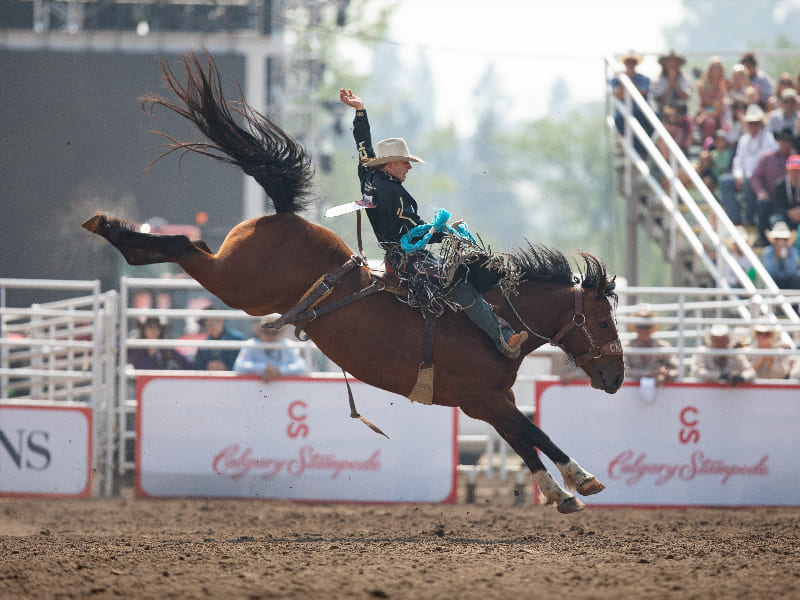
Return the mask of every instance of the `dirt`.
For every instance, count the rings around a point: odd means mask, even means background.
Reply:
[[[534,598],[567,595],[575,599],[670,598],[800,598],[800,508],[730,509],[591,509],[566,517],[553,508],[531,504],[529,496],[514,496],[512,488],[480,488],[474,505],[464,503],[463,484],[460,502],[454,505],[407,505],[300,504],[283,501],[215,500],[202,499],[136,500],[126,488],[118,498],[78,500],[0,499],[0,599],[98,598],[344,598],[441,599]]]

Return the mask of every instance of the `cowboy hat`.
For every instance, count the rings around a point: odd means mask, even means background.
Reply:
[[[785,222],[779,221],[773,226],[771,230],[765,232],[765,235],[770,243],[775,243],[775,239],[785,239],[789,241],[789,245],[793,244],[796,236],[796,232],[789,229],[789,228]]]
[[[755,243],[756,234],[748,231],[745,227],[741,225],[737,225],[735,228],[738,233],[745,241],[750,247]],[[737,246],[732,236],[726,236],[725,241],[727,247],[731,250]]]
[[[616,58],[619,62],[624,63],[629,60],[634,60],[637,65],[642,62],[644,56],[632,50],[630,50],[625,53],[618,54]]]
[[[630,330],[641,329],[655,329],[654,319],[655,315],[649,305],[645,304],[641,304],[633,314],[631,315],[638,320],[630,326]]]
[[[744,118],[745,122],[763,122],[765,114],[762,108],[756,104],[750,104],[747,108]]]
[[[731,328],[726,324],[722,323],[712,324],[710,328],[706,330],[704,337],[705,344],[710,347],[712,338],[728,338],[728,345],[730,345],[731,335]]]
[[[364,166],[371,167],[382,165],[396,161],[409,161],[413,162],[424,163],[423,159],[411,154],[404,139],[402,138],[388,138],[378,142],[376,148],[376,156],[365,161]]]
[[[684,57],[678,54],[672,49],[668,54],[660,56],[658,60],[659,64],[663,67],[668,60],[673,60],[677,61],[679,67],[685,64],[686,60]]]

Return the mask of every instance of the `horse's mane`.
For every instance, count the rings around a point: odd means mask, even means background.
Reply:
[[[164,133],[156,132],[170,141],[170,149],[156,158],[151,165],[174,151],[193,152],[240,167],[245,173],[253,177],[263,187],[278,213],[298,213],[312,201],[311,191],[313,174],[310,157],[303,147],[279,127],[248,104],[239,88],[240,99],[235,103],[228,102],[223,94],[219,70],[209,52],[205,51],[206,65],[204,69],[195,53],[184,54],[182,58],[186,72],[186,83],[182,84],[163,60],[159,58],[165,83],[178,98],[177,102],[154,93],[141,99],[143,108],[150,114],[154,105],[164,106],[195,124],[210,142],[182,142]],[[245,126],[238,125],[234,114],[244,119]]]
[[[582,269],[579,265],[577,274],[570,261],[561,251],[539,244],[533,244],[529,242],[526,248],[520,248],[511,254],[512,264],[520,271],[522,281],[543,281],[568,285],[572,285],[579,282],[584,289],[594,289],[597,297],[607,297],[616,304],[617,298],[615,291],[615,277],[609,277],[604,262],[594,255],[581,251],[576,252],[584,261]]]

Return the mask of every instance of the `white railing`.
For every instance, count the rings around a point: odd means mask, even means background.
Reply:
[[[44,405],[71,403],[91,406],[93,413],[93,467],[95,471],[95,492],[110,493],[112,482],[114,438],[113,421],[114,396],[112,383],[115,371],[117,307],[116,291],[101,293],[99,281],[45,280],[25,280],[1,278],[0,283],[0,400],[6,404]],[[71,297],[24,307],[9,306],[9,290],[47,292]]]

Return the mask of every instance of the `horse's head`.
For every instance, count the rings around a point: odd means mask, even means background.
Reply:
[[[608,393],[614,393],[621,387],[624,377],[624,367],[621,343],[619,339],[614,316],[614,305],[616,298],[613,279],[606,282],[602,289],[595,289],[576,283],[572,291],[574,303],[572,316],[552,338],[551,344],[560,346],[570,357],[572,361],[589,375],[592,387],[604,390]]]
[[[558,294],[559,301],[550,302],[552,311],[540,306],[528,307],[535,312],[539,327],[544,334],[550,326],[556,331],[550,338],[535,334],[541,340],[545,340],[562,348],[576,364],[590,376],[592,386],[614,394],[620,387],[624,378],[624,368],[621,345],[616,326],[614,310],[617,301],[614,278],[607,275],[605,266],[601,260],[584,252],[579,253],[585,263],[582,276],[575,279],[571,264],[564,255],[553,249],[529,244],[528,248],[514,255],[514,263],[521,275],[521,280],[549,282],[556,285],[553,292]]]

